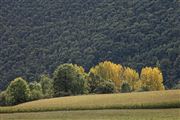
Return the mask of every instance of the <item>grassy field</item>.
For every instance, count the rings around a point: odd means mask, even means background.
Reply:
[[[79,110],[88,110],[117,109],[152,109],[157,108],[155,109],[162,108],[180,108],[180,90],[172,90],[168,91],[159,91],[149,92],[129,93],[115,94],[95,95],[87,95],[81,96],[67,97],[48,99],[40,100],[26,103],[11,107],[0,107],[0,113],[21,112],[34,112],[39,111],[37,112],[48,111],[52,111]]]
[[[6,114],[0,114],[0,120],[180,120],[180,109],[158,109],[152,110],[154,109],[146,110],[139,110],[135,109],[137,110],[101,110],[75,111],[65,111],[51,112],[47,112],[29,113],[24,113]]]

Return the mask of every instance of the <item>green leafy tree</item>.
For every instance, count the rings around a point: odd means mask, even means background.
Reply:
[[[87,79],[86,81],[84,74],[85,76],[84,72],[83,72],[79,70],[83,67],[78,67],[77,65],[69,64],[64,64],[62,65],[61,65],[55,70],[53,75],[54,81],[54,95],[57,96],[75,95],[80,94],[87,93]]]
[[[11,82],[7,89],[8,98],[7,99],[9,100],[7,100],[9,104],[13,104],[11,105],[22,103],[28,101],[30,94],[30,90],[27,82],[23,78],[19,77],[17,78]]]
[[[42,88],[40,83],[38,83],[35,81],[36,82],[32,82],[29,84],[30,92],[30,100],[37,100],[42,98],[43,96]]]
[[[47,75],[41,75],[40,78],[40,82],[42,89],[44,99],[45,98],[49,98],[53,97],[53,91],[54,93],[53,88],[54,90],[53,85],[53,79],[52,79]]]

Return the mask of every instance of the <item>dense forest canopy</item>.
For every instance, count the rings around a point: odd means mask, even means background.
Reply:
[[[66,63],[72,63],[82,65],[87,70],[98,63],[105,60],[110,60],[114,62],[134,68],[140,72],[140,69],[145,66],[157,66],[161,68],[164,76],[164,83],[166,87],[171,88],[180,81],[180,4],[179,0],[1,0],[0,3],[0,90],[5,89],[8,84],[15,78],[21,76],[30,81],[37,80],[39,75],[43,73],[52,73],[59,64]]]

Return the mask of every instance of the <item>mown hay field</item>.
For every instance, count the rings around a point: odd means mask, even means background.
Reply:
[[[69,97],[65,97],[49,99],[45,99],[31,102],[29,102],[11,107],[0,107],[0,113],[21,112],[38,112],[47,111],[51,111],[78,110],[92,110],[113,109],[144,109],[173,108],[180,108],[180,90],[170,90],[168,91],[158,91],[146,92],[128,93],[112,94],[92,95],[75,96]]]
[[[62,111],[46,112],[28,113],[23,113],[5,114],[0,114],[0,120],[180,120],[180,109],[147,109],[149,110],[145,109],[141,110],[142,109],[136,109],[134,110],[91,110],[73,111]]]

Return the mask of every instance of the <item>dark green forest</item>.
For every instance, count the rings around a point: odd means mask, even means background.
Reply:
[[[4,90],[10,82],[12,80],[20,76],[30,81],[38,80],[41,74],[51,74],[59,64],[70,63],[81,65],[88,71],[93,66],[102,61],[109,60],[135,69],[139,72],[145,66],[156,66],[161,68],[164,76],[164,84],[167,88],[171,88],[180,82],[180,4],[179,0],[0,0],[0,90]]]

